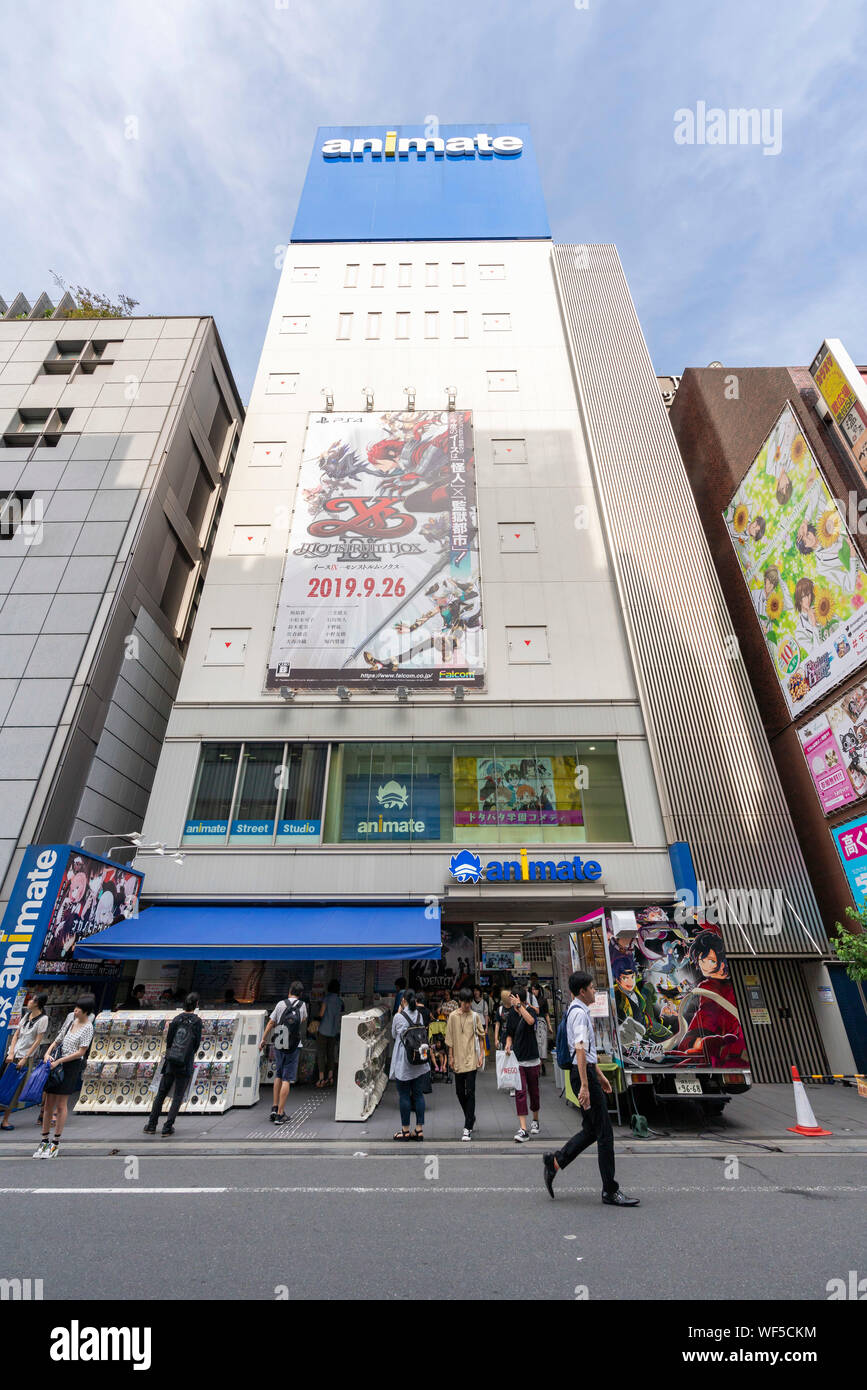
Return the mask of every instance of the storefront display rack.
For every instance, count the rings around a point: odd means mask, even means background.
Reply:
[[[81,1093],[76,1108],[76,1113],[144,1113],[150,1110],[154,1099],[153,1085],[162,1063],[168,1026],[178,1011],[135,1011],[99,1014],[94,1022],[94,1038],[87,1061]],[[260,1055],[258,1050],[266,1015],[264,1011],[234,1012],[202,1011],[203,1035],[195,1061],[191,1086],[180,1113],[220,1113],[234,1106],[251,1106],[258,1101]]]
[[[340,1121],[362,1121],[368,1119],[378,1105],[387,1084],[386,1062],[388,1057],[390,1016],[386,1010],[374,1008],[343,1015],[340,1039],[340,1062],[337,1082],[335,1120]]]

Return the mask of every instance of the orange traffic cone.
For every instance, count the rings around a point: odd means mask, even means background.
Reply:
[[[792,1074],[795,1098],[797,1124],[793,1127],[787,1127],[789,1132],[811,1137],[830,1136],[832,1132],[817,1125],[804,1085],[801,1080],[796,1066],[792,1065],[791,1070]]]

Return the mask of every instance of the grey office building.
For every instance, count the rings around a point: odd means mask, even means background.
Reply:
[[[243,409],[214,321],[207,317],[68,318],[69,296],[56,305],[43,293],[32,305],[20,293],[8,306],[0,299],[0,823],[0,907],[7,900],[25,848],[29,843],[77,841],[92,834],[91,848],[105,853],[115,834],[140,827],[179,678],[239,438]]]

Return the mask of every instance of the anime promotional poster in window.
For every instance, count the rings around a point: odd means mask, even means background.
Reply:
[[[676,1069],[697,1071],[720,1070],[733,1071],[749,1068],[744,1035],[724,944],[716,926],[680,925],[668,919],[663,908],[651,907],[636,914],[636,928],[620,929],[607,925],[609,962],[623,1062],[628,1070]]]
[[[578,783],[576,757],[566,755],[495,758],[478,758],[458,755],[454,761],[455,810],[454,822],[456,826],[584,825],[584,817]]]
[[[485,670],[472,419],[471,411],[411,411],[347,415],[331,413],[309,416],[275,624],[266,688],[409,687],[483,686]]]

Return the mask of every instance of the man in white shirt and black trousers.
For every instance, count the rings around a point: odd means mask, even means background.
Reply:
[[[611,1086],[607,1079],[598,1069],[594,1027],[589,1009],[595,998],[595,985],[592,977],[587,971],[576,971],[569,977],[569,986],[572,997],[567,1013],[566,1028],[571,1060],[570,1079],[582,1111],[582,1129],[571,1138],[560,1151],[543,1155],[545,1185],[550,1196],[554,1197],[553,1185],[556,1174],[593,1143],[597,1143],[597,1155],[603,1185],[602,1200],[604,1204],[633,1207],[639,1205],[639,1199],[628,1197],[619,1188],[615,1176],[614,1136],[605,1096],[611,1093]]]

